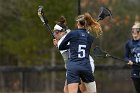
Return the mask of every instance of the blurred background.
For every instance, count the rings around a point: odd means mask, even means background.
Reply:
[[[124,47],[127,40],[131,38],[130,33],[132,25],[136,22],[140,21],[140,10],[139,6],[140,4],[140,0],[0,0],[0,93],[63,93],[63,87],[65,79],[65,74],[64,63],[62,58],[57,48],[53,46],[52,39],[51,35],[41,22],[37,14],[38,6],[43,4],[44,8],[44,12],[48,19],[50,25],[52,29],[55,24],[55,22],[59,17],[59,16],[63,15],[67,18],[67,22],[70,29],[75,29],[75,17],[79,14],[83,13],[88,12],[93,15],[94,18],[97,18],[101,6],[104,6],[108,8],[112,11],[112,19],[109,17],[99,22],[102,26],[104,32],[101,40],[98,42],[102,49],[119,58],[123,58],[124,52]],[[126,67],[124,62],[123,62],[109,58],[95,58],[96,69],[94,74],[96,79],[97,85],[97,89],[98,93],[135,93],[135,92],[130,76],[130,71],[131,67]]]

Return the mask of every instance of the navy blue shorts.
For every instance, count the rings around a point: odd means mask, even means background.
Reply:
[[[71,69],[67,68],[67,82],[68,84],[73,83],[80,83],[80,79],[81,80],[86,83],[93,82],[94,81],[94,77],[92,72],[91,67],[81,66],[77,66],[73,67],[69,68]]]

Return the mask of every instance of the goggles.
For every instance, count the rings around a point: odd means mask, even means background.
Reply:
[[[130,32],[135,33],[135,32],[138,33],[140,32],[140,28],[132,28],[132,31]]]

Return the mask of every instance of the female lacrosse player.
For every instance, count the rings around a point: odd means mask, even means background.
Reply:
[[[61,16],[57,22],[57,23],[54,27],[54,34],[55,38],[54,41],[54,45],[57,45],[55,44],[59,42],[60,44],[62,42],[64,38],[62,38],[66,36],[64,35],[66,35],[71,31],[69,30],[68,30],[66,25],[66,21],[65,17]],[[67,62],[68,58],[68,53],[69,55],[68,50],[62,50],[64,51],[60,51],[60,52],[62,55],[65,62]],[[80,89],[82,93],[87,93],[86,87],[85,86],[83,82],[81,81],[80,85]],[[92,72],[94,73],[94,69],[95,69],[94,65],[94,61],[91,56],[89,56],[90,62],[92,68]],[[64,88],[64,93],[68,93],[67,84],[66,82]],[[96,82],[94,88],[95,90],[96,92]]]
[[[133,81],[135,88],[137,92],[138,93],[140,93],[140,66],[134,65],[136,64],[140,64],[140,23],[137,23],[133,25],[131,35],[132,33],[132,39],[131,39],[126,43],[125,50],[125,60],[129,63],[126,63],[132,66],[131,77]]]
[[[76,19],[77,23],[76,22],[78,29],[70,32],[65,36],[63,41],[59,44],[58,42],[58,46],[59,50],[63,50],[70,49],[70,56],[67,63],[66,62],[67,72],[67,76],[68,92],[71,93],[77,93],[78,87],[79,82],[80,84],[80,79],[84,82],[85,82],[88,93],[95,93],[93,86],[95,85],[94,80],[94,75],[93,77],[91,67],[89,59],[89,54],[92,42],[93,42],[93,38],[90,34],[89,36],[87,29],[96,29],[100,28],[100,25],[96,22],[94,21],[90,15],[91,14],[86,13],[83,15],[78,16],[77,21]],[[70,44],[67,43],[71,42],[70,43]]]

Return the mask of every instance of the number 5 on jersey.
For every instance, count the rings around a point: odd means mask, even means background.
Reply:
[[[84,58],[85,56],[85,51],[86,45],[79,45],[78,48],[78,58]]]

